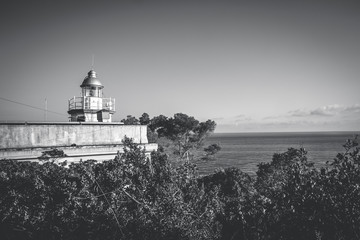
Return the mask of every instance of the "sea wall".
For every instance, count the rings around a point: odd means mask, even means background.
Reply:
[[[121,143],[125,136],[132,138],[135,143],[144,144],[148,144],[147,135],[147,126],[137,125],[125,125],[118,123],[96,123],[74,122],[27,122],[23,123],[0,123],[0,149],[10,149],[42,147],[76,146],[89,146],[117,144],[121,144]]]

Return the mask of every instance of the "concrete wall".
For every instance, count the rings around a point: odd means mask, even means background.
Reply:
[[[58,150],[63,150],[67,157],[62,158],[57,160],[63,161],[65,160],[70,163],[73,162],[77,162],[83,160],[93,159],[98,161],[109,160],[113,159],[119,152],[123,153],[124,145],[107,145],[105,146],[73,146],[57,147]],[[4,149],[0,150],[0,159],[11,159],[21,161],[38,161],[38,159],[42,154],[42,152],[51,150],[53,148],[41,147],[39,148],[15,149]],[[157,144],[139,144],[140,148],[145,150],[146,154],[149,156],[150,153],[157,150]]]
[[[80,145],[96,145],[121,144],[121,142],[124,138],[126,136],[133,139],[135,143],[140,143],[144,144],[148,143],[147,136],[147,126],[135,125],[124,125],[117,123],[99,123],[73,122],[51,123],[32,123],[0,123],[0,149],[19,148],[46,147],[69,146],[73,144]]]

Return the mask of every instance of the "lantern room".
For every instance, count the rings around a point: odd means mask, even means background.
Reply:
[[[80,86],[82,89],[82,96],[98,97],[102,97],[102,90],[104,87],[101,83],[97,78],[96,73],[94,70],[92,70],[88,72],[88,76],[85,78],[83,82]]]
[[[103,86],[97,76],[95,70],[90,70],[80,86],[82,90],[80,97],[74,97],[68,100],[68,112],[70,115],[70,121],[95,122],[111,122],[112,116],[115,112],[115,98],[103,98]]]

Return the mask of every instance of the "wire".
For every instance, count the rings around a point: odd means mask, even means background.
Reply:
[[[0,97],[0,99],[6,101],[14,103],[25,106],[31,108],[43,111],[45,111],[62,116],[69,116],[64,114],[42,108],[34,106],[19,102],[11,100],[6,98]],[[101,128],[99,129],[90,131],[83,133],[84,135],[93,134],[97,132],[103,131],[103,129]],[[59,140],[67,139],[69,138],[67,135],[66,137],[58,138],[58,137],[50,139],[48,139],[48,141]]]
[[[0,99],[6,101],[14,103],[25,106],[35,109],[48,112],[51,113],[63,116],[69,116],[67,115],[53,111],[44,109],[45,108],[41,108],[30,105],[23,103],[11,100],[6,98],[0,97]]]

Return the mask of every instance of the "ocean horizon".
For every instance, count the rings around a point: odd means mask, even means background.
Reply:
[[[314,163],[316,167],[320,167],[325,166],[326,162],[331,161],[335,158],[337,154],[344,151],[343,145],[347,139],[351,139],[360,134],[360,131],[320,131],[316,132],[252,132],[230,133],[213,133],[206,141],[204,146],[215,143],[221,145],[221,150],[216,154],[214,159],[206,161],[201,161],[197,163],[200,174],[212,174],[216,169],[232,167],[236,167],[245,172],[254,176],[257,170],[257,165],[262,162],[271,162],[273,154],[286,152],[290,148],[304,148],[308,153],[308,160]]]

